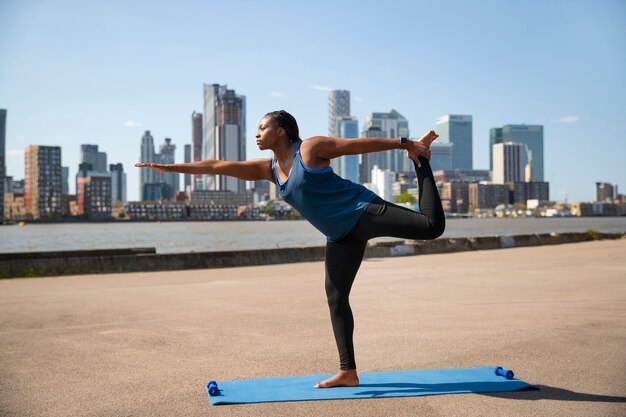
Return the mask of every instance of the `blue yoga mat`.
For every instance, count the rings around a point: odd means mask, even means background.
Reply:
[[[358,387],[338,387],[327,389],[313,389],[314,383],[327,379],[333,375],[314,375],[253,379],[233,381],[211,381],[207,386],[210,401],[213,405],[247,403],[322,400],[401,397],[458,393],[475,393],[515,391],[531,387],[529,383],[513,378],[509,379],[496,373],[496,367],[426,370],[417,370],[363,373],[359,375],[360,383]]]

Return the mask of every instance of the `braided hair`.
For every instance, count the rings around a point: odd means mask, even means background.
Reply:
[[[299,136],[299,130],[297,122],[295,118],[290,114],[284,110],[279,110],[277,111],[269,112],[264,116],[268,116],[275,120],[279,127],[283,128],[287,134],[288,138],[291,143],[295,143],[301,141],[301,139]]]

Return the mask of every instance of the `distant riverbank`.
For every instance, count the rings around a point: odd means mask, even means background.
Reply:
[[[24,226],[10,225],[0,227],[0,253],[104,249],[141,247],[155,247],[158,253],[170,253],[244,250],[319,246],[325,244],[325,237],[306,221],[213,221],[209,222],[130,222],[30,224]],[[592,230],[608,233],[626,233],[626,217],[589,217],[585,218],[525,218],[449,219],[443,237],[509,236],[523,234],[581,232]]]

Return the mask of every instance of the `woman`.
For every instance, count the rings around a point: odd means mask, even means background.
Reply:
[[[316,136],[304,141],[300,139],[297,121],[288,113],[282,110],[269,113],[260,120],[256,137],[259,150],[273,150],[274,158],[248,161],[232,161],[210,160],[180,164],[137,163],[136,167],[148,167],[158,171],[197,174],[228,175],[244,180],[266,179],[275,183],[281,196],[327,237],[325,264],[326,274],[325,284],[333,329],[340,356],[340,370],[335,376],[316,384],[315,388],[328,388],[338,386],[356,386],[359,382],[354,354],[353,339],[354,320],[349,303],[349,293],[361,263],[368,240],[375,237],[390,236],[411,239],[435,239],[443,233],[445,226],[445,217],[429,163],[430,145],[439,136],[433,131],[429,131],[418,141],[382,138],[343,139]],[[404,148],[409,158],[413,160],[418,178],[421,214],[385,201],[361,185],[341,178],[332,171],[329,160],[341,156],[383,151]]]

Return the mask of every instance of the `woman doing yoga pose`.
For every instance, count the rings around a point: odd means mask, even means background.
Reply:
[[[439,136],[433,131],[428,131],[418,142],[403,138],[369,138],[347,139],[316,136],[305,140],[300,140],[297,122],[289,113],[282,110],[269,113],[261,119],[256,136],[258,149],[273,151],[274,158],[248,161],[209,160],[179,164],[137,163],[136,167],[147,167],[162,172],[175,172],[189,174],[227,175],[244,180],[269,180],[276,184],[281,197],[301,213],[310,223],[327,236],[325,260],[325,286],[333,329],[340,357],[340,371],[334,376],[317,384],[315,388],[328,388],[336,386],[356,386],[359,382],[356,366],[353,343],[354,322],[349,302],[349,293],[362,260],[368,240],[376,237],[389,236],[410,239],[436,239],[445,230],[445,217],[430,165],[430,145]],[[417,175],[421,213],[387,202],[363,186],[342,178],[335,174],[330,166],[330,160],[342,156],[384,151],[404,148],[408,157],[413,160]]]

